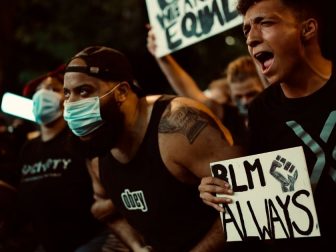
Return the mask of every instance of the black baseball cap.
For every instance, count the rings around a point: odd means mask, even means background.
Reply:
[[[91,46],[84,49],[75,55],[67,64],[65,69],[65,73],[70,72],[81,72],[94,77],[107,81],[127,81],[130,85],[133,91],[140,95],[144,92],[142,90],[138,85],[134,78],[132,68],[130,63],[124,54],[119,51],[115,49],[103,46]],[[76,58],[82,59],[86,64],[86,66],[69,66],[69,63]]]

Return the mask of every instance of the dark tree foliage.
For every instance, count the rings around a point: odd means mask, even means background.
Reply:
[[[12,0],[12,6],[15,5],[15,9],[10,19],[13,32],[7,34],[7,41],[12,41],[6,44],[7,57],[0,56],[0,63],[5,60],[6,62],[0,65],[4,74],[2,91],[9,91],[17,93],[21,93],[23,86],[26,82],[66,61],[76,52],[89,45],[106,45],[122,51],[128,56],[133,66],[135,75],[140,83],[148,93],[167,92],[172,92],[166,80],[157,65],[154,59],[148,52],[146,48],[146,40],[147,30],[145,26],[148,20],[145,0],[82,0],[78,1],[58,0]],[[230,60],[242,54],[246,54],[246,47],[243,40],[241,28],[237,27],[225,33],[217,35],[197,44],[181,50],[173,54],[182,65],[195,79],[203,89],[214,78],[218,76]],[[236,46],[229,46],[224,42],[228,35],[236,37]],[[6,13],[11,10],[8,6],[7,10],[2,8],[2,12]],[[1,83],[1,69],[0,71],[0,85]]]

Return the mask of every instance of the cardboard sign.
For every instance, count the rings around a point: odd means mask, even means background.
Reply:
[[[157,57],[160,57],[200,41],[236,26],[242,23],[242,17],[236,10],[236,0],[146,0],[147,7],[150,23],[155,32],[157,47],[156,51]]]
[[[266,153],[217,162],[210,164],[213,176],[221,178],[229,182],[234,192],[232,197],[234,204],[223,205],[225,212],[221,216],[224,231],[227,235],[227,241],[238,241],[256,239],[264,240],[269,239],[297,238],[302,237],[320,236],[320,231],[304,153],[302,147],[296,147]]]

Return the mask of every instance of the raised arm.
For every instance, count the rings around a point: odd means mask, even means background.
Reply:
[[[155,57],[156,43],[154,31],[150,29],[147,36],[147,46],[148,50],[155,58],[160,68],[166,77],[169,83],[175,92],[180,96],[184,96],[198,101],[208,106],[215,114],[217,116],[221,118],[223,113],[221,105],[210,99],[206,96],[198,86],[194,79],[179,65],[172,55],[167,55],[160,58]]]
[[[194,80],[176,61],[171,55],[167,55],[160,58],[155,57],[156,45],[156,41],[154,31],[150,29],[147,36],[147,46],[148,50],[155,58],[160,68],[166,77],[174,91],[179,95],[188,97],[199,101],[204,103],[208,99],[203,93],[198,86]]]
[[[105,191],[99,180],[98,158],[94,158],[91,162],[88,160],[88,168],[92,181],[93,188],[94,192],[94,197],[95,201],[91,208],[92,214],[99,220],[105,223],[132,251],[137,252],[148,252],[152,251],[151,246],[145,245],[143,239],[139,233],[130,226],[126,219],[119,215],[117,210],[114,206],[112,201],[107,198]]]

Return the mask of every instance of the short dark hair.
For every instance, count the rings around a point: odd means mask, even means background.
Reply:
[[[284,5],[293,10],[299,20],[303,20],[309,18],[315,18],[319,25],[318,34],[318,38],[320,46],[324,55],[328,57],[329,53],[334,52],[334,45],[331,45],[329,36],[331,32],[335,32],[327,27],[336,27],[328,23],[332,20],[334,23],[334,19],[332,16],[333,5],[331,0],[318,1],[316,0],[280,0]],[[244,15],[245,15],[249,8],[255,4],[264,0],[238,0],[237,7],[237,11]]]
[[[284,5],[290,8],[297,13],[299,18],[303,18],[314,17],[318,19],[319,22],[322,14],[321,11],[322,10],[321,6],[324,5],[320,2],[315,0],[280,0]],[[245,15],[248,9],[253,5],[259,2],[264,1],[262,0],[238,0],[237,6],[237,10],[242,14]]]

